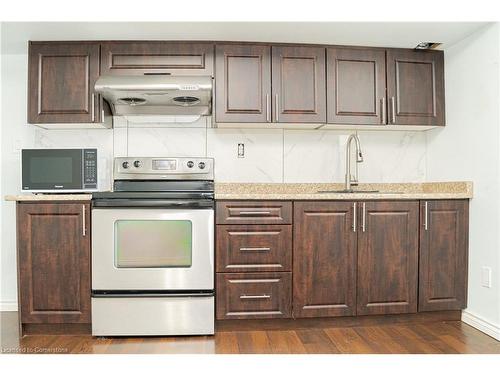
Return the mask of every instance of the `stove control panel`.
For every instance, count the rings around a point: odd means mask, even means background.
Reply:
[[[114,180],[137,179],[149,180],[162,179],[188,179],[213,180],[214,176],[214,158],[208,158],[184,157],[181,158],[154,157],[121,157],[115,158],[114,165]]]

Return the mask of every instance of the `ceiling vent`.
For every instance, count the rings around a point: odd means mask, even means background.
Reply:
[[[413,49],[418,50],[424,50],[435,49],[441,45],[443,43],[435,42],[421,42],[417,44],[417,46]]]

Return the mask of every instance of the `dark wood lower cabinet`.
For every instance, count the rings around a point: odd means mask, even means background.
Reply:
[[[356,311],[356,254],[357,238],[354,226],[354,202],[295,202],[294,207],[294,224],[293,283],[293,317],[311,317],[344,316],[354,315]]]
[[[417,312],[418,258],[419,229],[418,225],[419,213],[419,202],[413,201],[374,201],[360,203],[360,209],[361,227],[358,233],[357,292],[357,315],[409,313]]]
[[[452,310],[465,309],[467,300],[468,220],[468,200],[454,200],[442,201],[432,200],[420,202],[421,221],[420,238],[419,301],[419,311]]]
[[[273,273],[249,273],[217,274],[216,279],[216,313],[217,319],[281,318],[287,318],[291,317],[291,272],[275,272]]]
[[[91,323],[90,235],[90,202],[68,203],[58,203],[54,202],[44,203],[17,203],[18,263],[20,318],[22,324],[46,324]]]

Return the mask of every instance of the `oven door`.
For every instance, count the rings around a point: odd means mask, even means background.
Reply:
[[[92,212],[92,289],[104,291],[163,291],[168,290],[179,291],[213,290],[214,256],[214,209],[125,208],[94,208]]]

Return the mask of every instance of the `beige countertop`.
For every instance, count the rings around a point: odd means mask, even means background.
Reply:
[[[380,200],[443,199],[469,199],[473,197],[473,182],[428,182],[426,183],[377,183],[361,184],[354,190],[376,190],[380,192],[340,193],[321,193],[317,191],[343,190],[343,184],[333,183],[215,183],[215,198],[219,200],[336,200],[351,200],[355,199]],[[11,201],[84,201],[93,199],[91,194],[21,194],[19,195],[7,195],[4,200]]]
[[[342,190],[345,185],[336,183],[250,183],[215,183],[215,199],[222,200],[298,200],[351,200],[355,199],[378,200],[382,199],[387,200],[437,199],[470,199],[473,195],[473,182],[427,182],[425,183],[363,183],[353,189],[356,190],[376,190],[380,192],[338,193],[318,193],[321,191]]]
[[[91,194],[22,194],[18,195],[9,195],[5,196],[5,201],[85,201],[89,201],[93,198]]]

